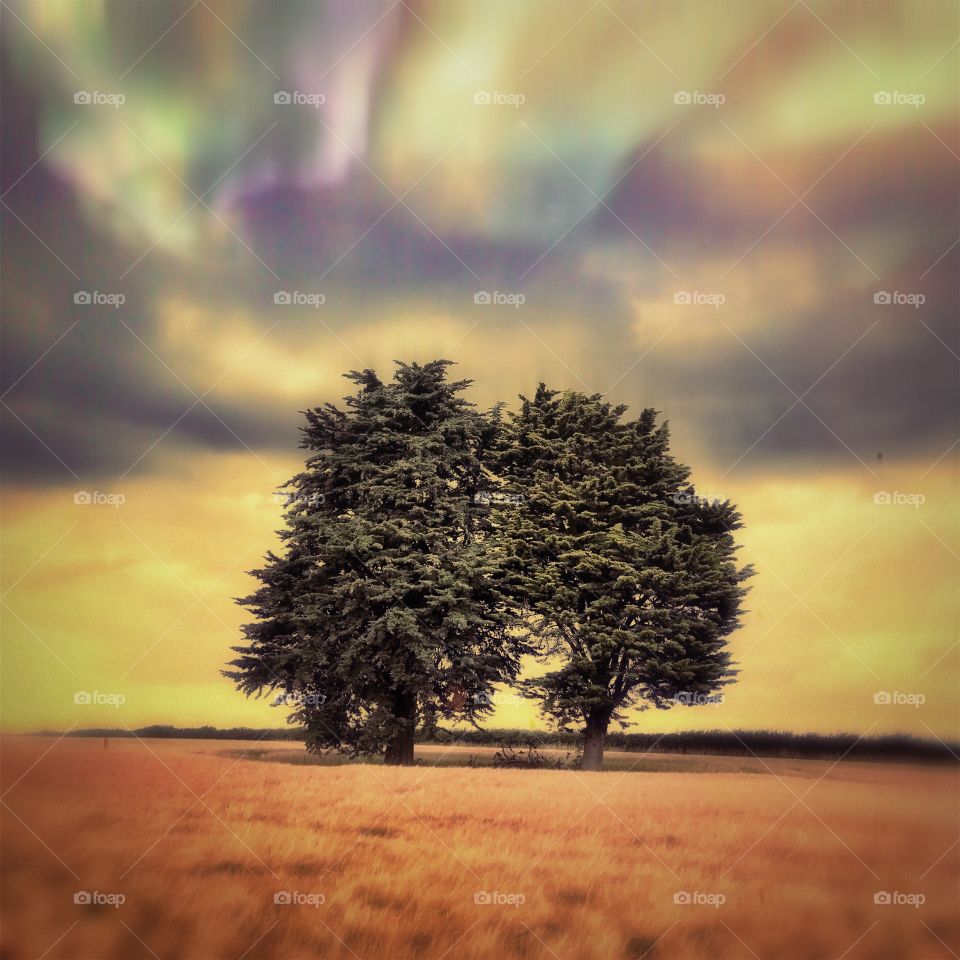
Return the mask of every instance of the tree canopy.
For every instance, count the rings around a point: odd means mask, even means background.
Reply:
[[[669,427],[656,422],[656,411],[646,408],[636,420],[624,421],[625,407],[612,405],[600,396],[550,390],[541,384],[533,399],[524,399],[497,443],[494,467],[519,505],[512,512],[495,515],[511,594],[548,671],[523,683],[526,691],[540,700],[542,711],[562,726],[573,723],[585,725],[584,768],[600,768],[604,736],[611,720],[620,720],[631,705],[666,707],[716,690],[735,676],[725,639],[736,628],[749,567],[737,568],[733,532],[740,527],[740,516],[730,502],[709,502],[697,496],[688,469],[669,454]]]
[[[632,420],[600,395],[540,388],[513,414],[479,411],[462,396],[471,381],[448,379],[449,360],[398,365],[391,382],[383,382],[372,369],[345,375],[355,388],[344,409],[329,404],[306,411],[301,445],[308,453],[304,469],[288,482],[281,545],[254,574],[261,585],[240,603],[254,614],[226,674],[248,696],[274,692],[291,709],[290,722],[305,726],[309,748],[383,754],[388,763],[413,763],[415,730],[434,728],[440,718],[478,720],[491,710],[495,685],[515,682],[558,727],[583,726],[585,769],[600,769],[609,722],[625,722],[627,710],[699,702],[735,678],[726,638],[738,626],[749,568],[737,566],[734,533],[742,524],[734,504],[699,498],[686,467],[671,456],[669,428],[648,408]],[[536,675],[517,681],[522,655],[533,652],[540,661]]]
[[[461,396],[471,381],[446,379],[450,361],[439,360],[423,365],[398,363],[393,381],[385,384],[371,369],[345,375],[357,388],[342,410],[330,404],[307,411],[301,446],[310,452],[304,470],[287,483],[286,528],[280,532],[283,550],[268,554],[264,568],[253,572],[262,585],[252,595],[239,600],[257,619],[243,629],[247,641],[226,673],[247,695],[276,690],[293,709],[290,719],[307,727],[309,747],[385,753],[388,763],[413,763],[414,732],[418,722],[433,722],[437,716],[477,716],[488,710],[493,684],[514,679],[519,665],[519,648],[508,632],[508,615],[497,585],[499,566],[488,537],[488,510],[474,499],[483,479],[483,460],[498,428],[499,410],[483,415]]]

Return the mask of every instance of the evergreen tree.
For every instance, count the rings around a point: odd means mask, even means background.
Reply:
[[[731,502],[709,503],[699,499],[689,481],[690,470],[671,457],[667,424],[657,425],[655,410],[645,409],[635,421],[622,421],[626,407],[612,406],[599,395],[552,391],[541,384],[532,401],[522,397],[521,412],[512,416],[497,451],[497,470],[520,505],[494,515],[511,594],[549,671],[523,683],[527,692],[542,699],[542,712],[560,724],[584,726],[584,769],[601,769],[605,736],[611,720],[624,721],[623,710],[633,706],[664,708],[718,689],[736,674],[724,644],[736,626],[750,568],[737,569],[733,532],[740,527],[740,516]]]
[[[496,585],[498,570],[488,535],[490,512],[474,500],[484,477],[482,462],[500,426],[499,408],[484,416],[460,395],[471,381],[447,381],[449,361],[439,360],[424,365],[399,363],[393,382],[383,383],[371,369],[345,375],[358,387],[344,411],[331,404],[308,411],[301,446],[310,451],[304,470],[289,482],[281,552],[268,554],[264,568],[253,572],[262,585],[241,601],[257,618],[243,630],[248,644],[233,648],[239,655],[225,672],[247,696],[276,690],[295,709],[289,720],[306,725],[309,749],[335,748],[360,753],[383,752],[387,764],[412,764],[416,725],[455,715],[472,719],[488,710],[492,685],[516,677],[519,651],[507,631],[507,614]]]

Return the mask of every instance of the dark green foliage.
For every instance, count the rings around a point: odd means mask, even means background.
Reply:
[[[308,747],[385,753],[387,762],[412,763],[414,733],[432,736],[440,719],[476,719],[488,711],[493,684],[515,680],[522,651],[538,652],[549,671],[522,684],[559,726],[584,725],[584,766],[598,767],[608,725],[631,706],[671,706],[677,697],[698,698],[717,690],[735,676],[725,639],[737,625],[748,569],[736,567],[733,534],[741,519],[731,503],[705,503],[689,483],[689,470],[670,457],[668,432],[649,408],[632,422],[600,396],[540,389],[504,427],[498,408],[485,417],[459,395],[470,383],[447,381],[448,361],[399,365],[392,383],[383,383],[372,370],[347,375],[357,388],[344,411],[330,404],[308,412],[302,445],[310,452],[304,471],[290,481],[282,551],[268,555],[257,592],[240,601],[256,615],[227,674],[249,696],[275,690],[293,709],[290,721],[306,726]],[[533,645],[520,644],[513,628],[524,628]]]
[[[492,684],[513,679],[517,671],[519,650],[507,631],[507,617],[497,589],[496,551],[488,544],[489,510],[473,501],[483,478],[482,460],[499,427],[499,410],[485,417],[460,396],[470,381],[447,381],[448,360],[421,365],[398,364],[393,382],[383,383],[371,369],[346,375],[358,387],[344,411],[330,404],[308,411],[301,445],[310,452],[304,470],[285,485],[289,496],[282,550],[255,573],[262,586],[240,602],[257,617],[245,630],[247,645],[234,648],[239,655],[226,673],[249,696],[277,690],[294,709],[289,721],[304,724],[311,749],[332,747],[362,753],[385,751],[388,762],[412,763],[414,730],[419,722],[431,728],[438,717],[476,717],[487,711]]]
[[[521,744],[522,749],[517,749],[511,743],[501,743],[497,752],[493,755],[491,763],[493,767],[500,768],[523,769],[549,769],[553,770],[578,769],[581,761],[580,756],[567,753],[561,756],[550,756],[542,754],[538,749],[535,742],[529,741]]]
[[[725,640],[736,626],[749,568],[737,568],[733,534],[741,518],[730,502],[714,504],[699,500],[689,482],[689,470],[670,456],[667,425],[657,425],[655,410],[645,409],[636,420],[623,421],[624,407],[614,407],[600,396],[548,390],[542,383],[532,401],[525,398],[498,442],[494,467],[519,505],[493,514],[512,597],[550,671],[525,683],[525,690],[542,701],[543,712],[561,726],[585,726],[585,766],[595,768],[602,756],[603,737],[611,719],[623,722],[622,710],[633,705],[669,707],[677,695],[707,694],[730,682],[734,674]]]

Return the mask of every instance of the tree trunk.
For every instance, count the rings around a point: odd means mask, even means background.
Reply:
[[[386,748],[383,762],[387,765],[403,765],[408,766],[414,764],[414,733],[412,727],[398,731]]]
[[[601,718],[591,718],[587,723],[584,733],[583,756],[581,769],[585,771],[601,771],[603,767],[603,760],[605,736],[608,721]]]
[[[385,765],[398,765],[409,766],[414,764],[414,750],[416,719],[416,698],[405,694],[398,694],[395,700],[394,715],[401,721],[401,725],[385,749],[384,760]]]

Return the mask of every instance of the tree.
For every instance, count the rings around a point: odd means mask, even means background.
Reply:
[[[262,585],[250,596],[239,600],[257,619],[243,629],[248,644],[233,648],[239,655],[225,672],[247,696],[276,690],[295,709],[289,720],[306,725],[308,749],[334,748],[364,754],[382,752],[388,764],[413,764],[416,724],[456,715],[472,719],[488,710],[492,685],[516,677],[520,653],[507,629],[508,617],[497,583],[496,552],[488,541],[489,511],[475,501],[476,490],[484,482],[483,459],[500,426],[499,408],[484,416],[460,395],[471,381],[447,381],[449,361],[439,360],[423,365],[398,363],[393,382],[383,383],[371,369],[344,375],[358,387],[344,411],[330,404],[307,411],[301,446],[310,451],[304,470],[289,482],[281,552],[267,554],[266,565],[253,573]]]
[[[496,469],[520,505],[495,517],[511,596],[526,616],[530,635],[549,671],[522,683],[526,693],[541,698],[543,712],[560,725],[584,725],[584,769],[601,770],[605,736],[611,719],[624,724],[624,711],[631,706],[664,708],[720,688],[736,675],[724,644],[736,626],[750,568],[737,569],[733,533],[742,524],[731,502],[705,502],[689,482],[690,470],[670,456],[668,425],[656,425],[656,411],[646,408],[635,421],[622,421],[626,408],[609,404],[601,396],[549,390],[542,383],[531,401],[523,397],[520,413],[512,415],[497,448]]]

